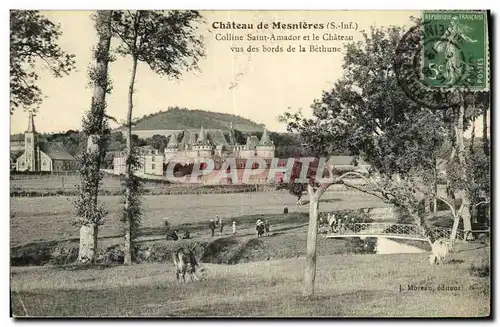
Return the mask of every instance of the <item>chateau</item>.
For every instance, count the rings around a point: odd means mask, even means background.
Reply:
[[[11,168],[20,171],[38,171],[55,172],[72,171],[76,170],[76,161],[61,142],[48,142],[40,140],[39,136],[35,128],[34,117],[30,112],[28,127],[24,134],[24,142],[19,139],[11,139],[10,158]]]
[[[245,159],[255,158],[270,159],[275,158],[275,146],[273,142],[270,138],[267,129],[265,129],[260,140],[255,136],[248,136],[245,144],[238,144],[235,137],[233,129],[231,125],[227,138],[222,130],[205,130],[202,125],[201,130],[180,130],[171,134],[163,154],[159,154],[159,151],[149,146],[139,148],[140,158],[142,165],[140,172],[144,174],[155,175],[163,175],[163,164],[172,161],[190,163],[200,159],[213,159],[216,165],[217,170],[226,158],[233,158],[237,159],[238,168],[244,168]],[[122,174],[125,172],[125,158],[123,154],[114,158],[114,174]]]

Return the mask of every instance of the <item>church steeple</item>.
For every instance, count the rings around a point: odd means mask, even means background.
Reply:
[[[38,144],[38,140],[37,133],[35,127],[34,120],[34,116],[32,112],[29,112],[29,119],[28,128],[25,134],[25,152],[24,157],[26,170],[31,171],[36,171],[40,170],[39,163]]]
[[[34,116],[32,112],[30,112],[29,115],[29,121],[28,128],[26,132],[29,133],[35,133],[36,131],[34,121]]]

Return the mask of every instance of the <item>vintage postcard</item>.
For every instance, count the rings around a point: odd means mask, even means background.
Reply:
[[[128,10],[66,11],[10,10],[10,270],[11,316],[15,318],[60,317],[230,317],[491,318],[491,134],[490,11],[481,10],[359,11]]]

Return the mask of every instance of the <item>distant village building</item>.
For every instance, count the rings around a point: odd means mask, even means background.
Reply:
[[[153,175],[163,175],[163,169],[164,157],[161,153],[160,155],[158,150],[153,148],[151,145],[147,145],[138,148],[140,166],[142,166],[134,171],[138,173]],[[126,151],[121,151],[114,157],[113,162],[113,170],[114,174],[125,174],[126,162]]]
[[[139,172],[149,175],[164,175],[163,164],[167,164],[170,162],[191,163],[201,159],[212,159],[215,163],[215,169],[220,169],[224,160],[228,158],[233,158],[237,159],[237,167],[241,169],[245,167],[245,159],[256,158],[266,159],[267,164],[275,157],[275,146],[273,142],[270,138],[267,129],[265,129],[260,141],[256,136],[248,136],[245,145],[238,144],[235,137],[233,128],[231,124],[228,139],[222,130],[205,130],[202,125],[201,130],[180,130],[171,134],[167,145],[163,154],[158,154],[158,150],[152,148],[142,147],[143,151],[141,152],[140,159],[143,164]],[[114,174],[124,174],[125,152],[120,155],[114,158]]]
[[[76,170],[77,164],[75,159],[64,146],[62,142],[48,142],[40,140],[39,136],[35,128],[34,117],[30,112],[28,128],[24,134],[24,142],[19,139],[15,139],[11,140],[11,168],[20,171],[35,171],[58,172],[72,171]]]

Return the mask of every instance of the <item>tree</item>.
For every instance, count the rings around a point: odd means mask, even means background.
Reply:
[[[451,144],[451,151],[448,158],[447,173],[447,186],[449,191],[448,202],[444,201],[449,207],[454,217],[454,222],[450,239],[453,243],[456,239],[460,221],[462,221],[466,239],[472,237],[471,228],[472,230],[471,212],[476,205],[471,197],[475,192],[471,191],[476,185],[474,178],[475,174],[467,170],[476,169],[469,162],[467,153],[473,151],[474,147],[474,138],[471,139],[470,150],[467,151],[464,138],[464,133],[467,128],[474,124],[475,120],[481,115],[485,115],[490,105],[489,100],[489,92],[478,92],[466,90],[461,90],[456,95],[457,101],[457,105],[449,109],[450,116]],[[454,203],[457,195],[461,200],[460,208],[457,210]],[[489,152],[487,144],[483,142],[483,149],[485,153]],[[483,138],[485,132],[483,128]]]
[[[233,129],[236,142],[239,144],[245,144],[246,142],[246,138],[244,134],[240,131],[236,129]]]
[[[80,239],[79,262],[96,261],[98,227],[102,224],[107,211],[103,203],[98,201],[98,193],[103,175],[100,170],[105,153],[105,147],[110,130],[107,121],[105,111],[106,106],[105,97],[109,91],[108,66],[110,59],[109,52],[111,40],[111,19],[112,11],[98,11],[93,17],[98,37],[97,46],[94,50],[95,65],[89,71],[89,77],[94,89],[90,108],[83,120],[83,131],[88,138],[86,150],[79,156],[79,171],[81,178],[81,183],[78,187],[78,195],[75,205],[76,214],[79,218],[74,223],[80,227]]]
[[[125,203],[123,217],[125,224],[125,241],[124,260],[125,264],[131,264],[134,259],[134,240],[141,216],[140,203],[140,180],[134,175],[134,171],[140,164],[132,144],[132,120],[134,88],[138,63],[140,61],[148,65],[155,73],[172,78],[179,78],[183,71],[197,68],[197,61],[204,55],[202,40],[195,34],[196,23],[202,18],[197,11],[118,11],[114,12],[112,27],[113,34],[121,41],[116,51],[121,55],[132,58],[132,69],[128,95],[128,101],[126,147],[127,153],[124,186],[125,184]]]
[[[307,236],[306,261],[306,266],[304,274],[304,288],[303,292],[305,296],[310,296],[314,294],[314,288],[316,273],[316,252],[319,214],[319,205],[321,197],[331,185],[342,183],[344,179],[351,176],[362,177],[363,171],[355,167],[342,168],[343,171],[334,168],[332,164],[326,161],[326,158],[303,157],[296,159],[290,177],[290,183],[301,185],[306,188],[309,196],[309,220]]]
[[[302,168],[302,163],[300,160],[301,157],[315,157],[315,153],[301,146],[299,141],[298,144],[292,148],[294,148],[293,152],[291,152],[289,157],[295,158],[295,161],[291,175],[291,177],[287,183],[281,183],[277,186],[277,190],[286,189],[289,193],[297,198],[297,205],[303,205],[302,198],[305,192],[307,194],[307,188],[308,182],[297,183],[297,179],[299,178]],[[317,168],[317,162],[316,165]]]
[[[150,138],[146,139],[145,142],[147,145],[151,145],[152,147],[156,149],[161,153],[163,153],[168,143],[168,140],[166,136],[162,135],[155,134]]]
[[[78,155],[85,150],[86,144],[86,140],[83,134],[77,131],[69,130],[67,132],[61,133],[55,133],[47,135],[46,138],[48,142],[62,142],[63,144],[70,154],[74,155]]]
[[[60,26],[53,23],[36,10],[10,10],[10,113],[21,107],[32,110],[36,110],[42,101],[42,90],[35,84],[39,77],[35,69],[39,63],[47,67],[55,77],[60,77],[71,72],[75,66],[74,55],[65,53],[57,44],[58,39],[61,34]]]
[[[435,169],[435,156],[441,148],[447,134],[443,118],[443,113],[422,108],[407,98],[399,86],[392,70],[392,62],[395,51],[404,31],[396,26],[382,29],[372,28],[370,32],[363,32],[364,41],[350,44],[346,46],[343,65],[344,75],[334,86],[332,90],[323,93],[322,98],[312,103],[313,118],[306,119],[299,113],[285,113],[281,120],[287,122],[289,131],[299,133],[306,146],[318,156],[324,156],[333,152],[338,148],[348,149],[351,155],[362,158],[372,166],[368,177],[358,172],[349,172],[343,175],[334,171],[330,176],[334,176],[334,181],[378,197],[403,209],[422,228],[422,232],[432,244],[432,239],[424,217],[424,211],[421,205],[423,198],[433,193],[428,178]],[[326,183],[316,187],[308,184],[308,192],[310,196],[310,222],[308,236],[308,254],[306,259],[305,290],[306,294],[312,294],[314,285],[315,264],[316,220],[319,199],[330,184]],[[351,184],[345,177],[354,176],[364,179],[366,185],[360,186]]]

